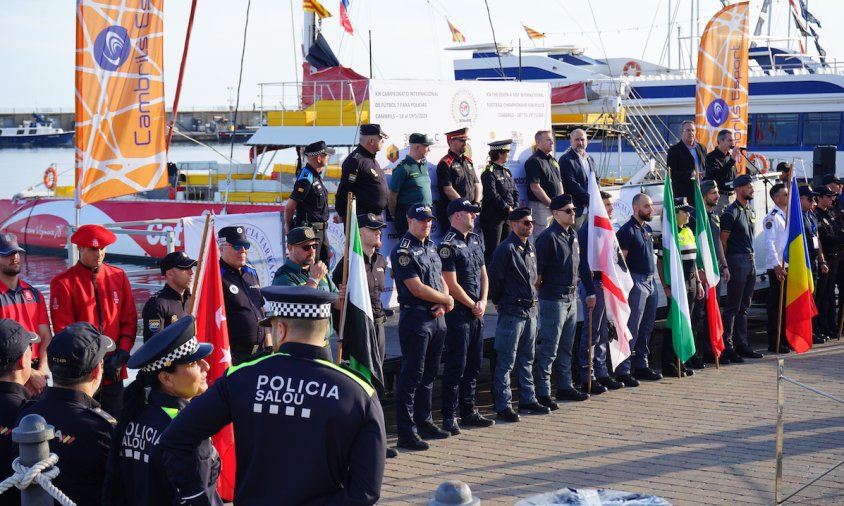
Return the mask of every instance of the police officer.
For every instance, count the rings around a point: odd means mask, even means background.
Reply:
[[[551,370],[554,365],[557,377],[556,399],[561,400],[583,401],[588,399],[589,395],[575,388],[572,381],[572,352],[577,321],[577,305],[576,290],[580,255],[577,233],[574,228],[576,211],[571,194],[563,194],[552,199],[550,205],[553,222],[536,240],[537,280],[539,307],[538,355],[534,369],[534,375],[538,402],[553,411],[558,409],[558,404],[551,399]]]
[[[480,227],[483,233],[485,252],[485,261],[488,265],[497,245],[511,233],[507,219],[509,213],[519,205],[519,193],[514,180],[510,171],[506,166],[511,150],[512,138],[489,143],[489,154],[490,162],[481,175],[481,180],[483,188],[483,199],[481,203]]]
[[[787,241],[787,232],[786,225],[787,219],[786,210],[789,200],[789,191],[785,184],[777,183],[770,188],[769,194],[773,202],[773,207],[763,220],[764,240],[766,255],[766,266],[769,282],[769,296],[767,302],[768,317],[767,322],[767,328],[768,350],[772,352],[786,353],[790,351],[784,332],[784,304],[779,303],[784,300],[782,292],[785,288],[784,284],[786,273],[783,257]],[[780,331],[780,348],[776,349],[777,335]],[[781,322],[778,330],[778,318]]]
[[[628,387],[639,387],[639,380],[657,381],[663,378],[649,367],[649,343],[654,329],[657,301],[653,239],[653,232],[648,222],[652,220],[653,202],[647,194],[639,193],[632,198],[633,215],[616,233],[618,242],[627,263],[634,285],[628,297],[631,313],[628,323],[632,338],[629,344],[633,354],[616,367],[616,379]]]
[[[190,289],[193,282],[194,271],[197,261],[191,258],[183,251],[169,253],[160,262],[161,273],[165,278],[165,286],[153,295],[145,304],[142,313],[144,343],[155,334],[187,314],[187,304],[191,294]]]
[[[443,397],[442,402],[443,429],[454,435],[460,434],[460,427],[455,417],[458,404],[460,412],[460,424],[466,426],[489,427],[495,422],[480,415],[475,405],[476,386],[483,355],[483,320],[487,305],[488,283],[486,268],[484,264],[484,248],[480,236],[472,232],[476,215],[482,209],[464,198],[452,200],[448,207],[447,212],[451,225],[444,237],[439,249],[444,281],[455,301],[455,309],[446,315],[445,362],[442,384]]]
[[[264,301],[261,295],[257,271],[247,263],[247,256],[250,245],[243,226],[227,226],[218,231],[218,241],[220,249],[220,264],[223,287],[223,295],[227,316],[226,320],[230,342],[233,365],[237,365],[256,353],[265,351],[270,345],[269,334],[259,327],[258,322],[264,318]]]
[[[376,153],[382,149],[384,141],[388,137],[378,124],[363,124],[360,128],[360,145],[343,161],[340,181],[335,196],[335,208],[339,219],[344,219],[346,215],[347,197],[350,192],[354,194],[357,202],[356,207],[358,213],[372,213],[380,216],[388,205],[388,191],[384,172],[375,158]]]
[[[534,240],[550,224],[551,214],[548,207],[552,199],[564,192],[559,165],[552,154],[554,149],[554,140],[551,131],[542,130],[535,133],[536,150],[525,163],[525,170],[527,181],[529,185],[528,202],[536,223],[533,232]]]
[[[816,292],[816,299],[818,314],[815,318],[819,332],[825,336],[836,336],[838,332],[838,321],[836,317],[835,290],[835,285],[841,258],[841,253],[844,248],[844,229],[833,208],[833,204],[837,197],[836,193],[824,186],[818,189],[817,193],[819,194],[816,215],[818,227],[818,235],[828,269],[826,273],[820,274]]]
[[[443,316],[454,308],[455,303],[443,281],[442,266],[436,247],[429,238],[434,216],[430,207],[421,205],[409,208],[407,214],[409,229],[391,254],[391,264],[401,309],[399,320],[399,336],[402,354],[402,362],[396,386],[396,403],[399,447],[414,450],[426,450],[430,445],[421,439],[446,439],[450,434],[433,424],[431,410],[433,385],[438,372],[446,330]]]
[[[322,345],[332,304],[337,298],[336,294],[301,286],[289,287],[272,286],[262,289],[271,316],[274,354],[231,368],[202,395],[196,398],[174,419],[163,433],[159,446],[166,469],[186,504],[209,504],[205,483],[197,465],[196,450],[212,435],[229,423],[233,423],[238,468],[234,503],[243,506],[274,504],[375,504],[379,499],[385,459],[385,433],[383,413],[373,388],[357,375],[332,363]]]
[[[404,160],[394,168],[390,177],[389,188],[390,188],[389,203],[390,214],[393,218],[396,232],[399,236],[403,236],[407,231],[407,222],[406,215],[408,207],[418,204],[432,206],[431,184],[426,157],[434,141],[425,134],[414,133],[409,136],[409,150]]]
[[[437,166],[437,184],[439,191],[438,211],[437,216],[441,223],[447,223],[447,207],[450,201],[461,198],[465,198],[471,202],[476,203],[481,199],[482,195],[481,185],[477,177],[472,160],[465,154],[468,139],[468,128],[460,128],[445,134],[449,148],[447,153],[439,162]]]
[[[213,350],[213,344],[197,342],[194,316],[188,315],[156,334],[131,356],[127,364],[130,369],[139,369],[135,380],[125,389],[124,408],[114,432],[114,439],[109,458],[105,502],[110,505],[159,505],[179,503],[181,495],[172,485],[163,466],[159,449],[159,439],[164,430],[190,401],[207,390],[206,376],[209,366],[205,359]],[[216,490],[220,467],[220,458],[210,440],[206,439],[198,446],[199,473],[206,486],[204,491],[210,504],[222,506],[222,501]]]
[[[319,141],[309,145],[305,148],[306,164],[299,174],[291,192],[290,198],[286,204],[284,214],[286,230],[291,230],[295,227],[307,226],[314,230],[317,241],[320,260],[327,263],[330,257],[329,252],[330,248],[325,231],[327,222],[329,217],[328,192],[322,180],[322,172],[327,165],[329,157],[335,153],[334,149],[326,146],[325,141]]]
[[[517,208],[508,215],[512,234],[496,248],[489,268],[490,298],[496,304],[498,313],[494,347],[496,352],[492,391],[498,420],[517,422],[521,419],[511,406],[512,396],[510,385],[510,374],[515,366],[519,383],[519,411],[537,414],[549,414],[551,409],[538,403],[535,395],[532,372],[536,334],[537,298],[537,268],[535,248],[529,239],[534,223],[530,208]]]
[[[93,398],[103,379],[103,359],[107,352],[115,349],[115,341],[103,335],[92,325],[86,322],[78,322],[67,326],[54,336],[47,350],[48,364],[54,385],[47,388],[43,396],[37,402],[24,408],[19,415],[19,419],[30,414],[40,415],[55,428],[55,437],[49,441],[50,451],[58,456],[61,463],[61,472],[52,482],[78,505],[97,505],[102,503],[102,493],[107,460],[112,437],[112,433],[116,420],[100,408],[100,404]]]

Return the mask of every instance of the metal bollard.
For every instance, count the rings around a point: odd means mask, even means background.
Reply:
[[[449,506],[453,505],[464,506],[475,506],[480,505],[480,500],[472,496],[470,488],[466,483],[454,480],[449,480],[438,486],[434,499],[428,502],[428,506]]]
[[[54,427],[47,424],[44,418],[35,414],[31,414],[24,417],[12,432],[12,440],[19,445],[20,464],[29,467],[49,457],[49,448],[48,441],[54,438]],[[54,506],[54,500],[37,482],[33,482],[30,486],[21,491],[22,506]]]

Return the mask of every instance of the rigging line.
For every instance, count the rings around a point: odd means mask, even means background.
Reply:
[[[656,23],[657,16],[661,5],[661,0],[659,0],[656,7],[654,11],[654,15],[644,46],[641,59],[644,60],[645,58],[647,47],[649,43],[650,39],[655,27],[657,26]]]
[[[299,91],[299,78],[300,68],[297,64],[296,43],[296,34],[294,18],[295,18],[295,13],[293,3],[294,0],[290,0],[291,18],[291,31],[293,59],[292,60],[294,68],[294,72],[293,72],[296,84],[296,90]],[[305,41],[303,36],[302,45],[303,54],[307,54],[310,48],[305,48],[306,41]],[[314,15],[315,19],[317,16],[315,13]],[[317,37],[315,33],[313,37]]]
[[[245,52],[249,21],[249,14],[251,6],[251,0],[247,0],[246,17],[244,27],[243,36],[242,51],[241,55],[235,106],[233,113],[233,124],[229,127],[233,127],[232,134],[229,159],[233,158],[233,152],[237,128],[237,116],[239,108],[240,97],[242,81],[245,56]],[[224,209],[228,202],[229,188],[231,184],[231,165],[227,179],[226,190],[226,196],[224,202]]]
[[[599,29],[592,5],[591,0],[588,0],[587,5],[588,3],[589,8],[595,28],[598,30],[598,38],[604,58],[605,63],[609,61],[607,53],[603,42],[603,38]],[[609,78],[613,78],[611,67],[608,64],[607,66]]]
[[[505,75],[501,58],[500,52],[498,47],[493,24],[489,7],[488,0],[484,0],[487,12],[493,38],[493,41],[499,65],[499,71],[501,78],[505,77]]]

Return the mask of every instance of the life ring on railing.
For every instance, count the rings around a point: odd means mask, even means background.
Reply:
[[[766,173],[769,168],[769,164],[767,158],[763,155],[758,153],[754,153],[748,156],[748,161],[756,165],[756,164],[761,165],[761,172]]]
[[[47,190],[52,191],[56,189],[58,176],[56,168],[50,165],[44,172],[43,183]]]
[[[641,74],[641,67],[638,62],[634,61],[628,61],[624,66],[622,72],[624,76],[630,76],[631,74],[636,77],[639,77]]]

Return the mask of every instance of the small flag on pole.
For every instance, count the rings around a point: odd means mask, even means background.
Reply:
[[[452,40],[455,42],[466,42],[465,36],[459,31],[455,25],[454,25],[447,19],[448,26],[452,34]]]
[[[303,0],[303,10],[316,13],[320,19],[332,17],[332,14],[317,0]]]
[[[348,12],[349,8],[349,0],[340,0],[340,13],[341,25],[345,30],[348,34],[353,34],[353,28],[349,16]]]
[[[533,40],[545,38],[545,34],[531,28],[530,28],[523,24],[524,25],[522,25],[529,38]]]

